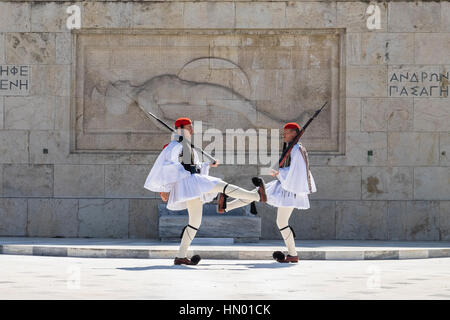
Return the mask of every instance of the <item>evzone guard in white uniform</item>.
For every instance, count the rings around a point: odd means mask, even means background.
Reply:
[[[189,221],[181,233],[181,242],[177,256],[174,260],[174,264],[196,265],[201,259],[199,255],[194,255],[191,259],[187,259],[187,251],[201,224],[203,203],[210,202],[220,193],[249,202],[258,201],[265,202],[267,199],[265,191],[264,182],[261,178],[253,178],[253,183],[259,187],[252,191],[246,190],[234,185],[227,183],[220,178],[209,176],[209,167],[217,167],[218,163],[214,164],[210,162],[200,162],[197,152],[186,141],[191,139],[193,132],[192,121],[188,118],[180,118],[175,121],[175,128],[180,135],[186,138],[180,142],[173,140],[165,146],[155,162],[144,184],[144,188],[154,192],[159,192],[163,200],[167,202],[167,209],[172,210],[179,210],[188,209]],[[224,203],[218,203],[220,207]]]
[[[280,167],[278,171],[273,171],[271,175],[278,178],[270,182],[265,185],[268,204],[278,208],[276,222],[286,245],[288,249],[288,255],[286,256],[280,251],[275,251],[272,258],[281,263],[298,262],[298,255],[295,246],[295,234],[293,229],[289,224],[289,220],[294,208],[306,210],[310,208],[308,195],[317,191],[314,179],[309,169],[309,165],[308,154],[305,147],[299,142],[293,146],[293,147],[284,164]],[[296,123],[287,123],[284,127],[283,135],[284,143],[284,147],[295,138],[302,128]],[[227,203],[225,212],[250,204],[250,202],[244,199],[236,199]]]

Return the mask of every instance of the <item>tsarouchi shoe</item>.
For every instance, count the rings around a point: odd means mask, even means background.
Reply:
[[[217,212],[221,214],[225,213],[227,199],[228,197],[227,195],[223,193],[219,193],[218,197],[217,206]]]
[[[284,263],[290,263],[288,262],[294,263],[298,263],[298,260],[299,262],[298,256],[292,256],[288,254],[286,257],[285,254],[280,251],[276,251],[273,253],[273,257],[277,262]]]
[[[252,180],[253,184],[258,187],[258,193],[260,196],[260,202],[267,202],[267,196],[265,190],[265,185],[264,180],[260,177],[253,177]]]
[[[202,258],[198,255],[194,255],[191,259],[186,258],[181,258],[175,257],[174,262],[175,265],[180,265],[184,264],[189,265],[197,265],[201,259]]]

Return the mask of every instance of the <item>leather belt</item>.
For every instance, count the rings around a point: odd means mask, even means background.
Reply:
[[[190,164],[180,163],[183,165],[184,169],[191,173],[191,174],[200,173],[200,169],[195,166],[197,165]]]

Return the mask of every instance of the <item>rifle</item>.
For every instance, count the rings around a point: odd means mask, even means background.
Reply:
[[[200,152],[210,160],[212,161],[212,164],[216,164],[217,160],[213,157],[207,153],[202,150],[202,149],[195,146],[186,138],[183,136],[178,135],[175,129],[174,129],[168,125],[151,112],[147,111],[148,115],[149,114],[160,123],[165,127],[178,136],[178,142],[182,142],[184,138],[186,142],[194,149]]]
[[[300,138],[304,133],[306,129],[309,125],[318,115],[322,110],[328,102],[325,102],[325,103],[320,109],[316,110],[314,114],[305,124],[300,131],[290,143],[289,141],[288,147],[284,149],[277,164],[275,164],[272,168],[273,170],[277,170],[279,168],[283,165],[295,144],[297,144]]]

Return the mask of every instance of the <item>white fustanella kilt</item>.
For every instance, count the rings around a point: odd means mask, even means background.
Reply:
[[[196,174],[191,174],[191,175],[175,183],[173,187],[170,191],[169,199],[167,203],[167,208],[170,210],[181,210],[186,209],[186,201],[198,198],[204,203],[212,201],[217,195],[217,193],[208,193],[218,182],[222,181],[222,179],[214,177],[208,175]]]
[[[310,205],[309,201],[308,194],[302,193],[295,194],[291,192],[287,191],[282,188],[279,180],[273,180],[265,185],[266,187],[267,201],[266,203],[272,206],[277,207],[291,207],[299,209],[309,209]]]

